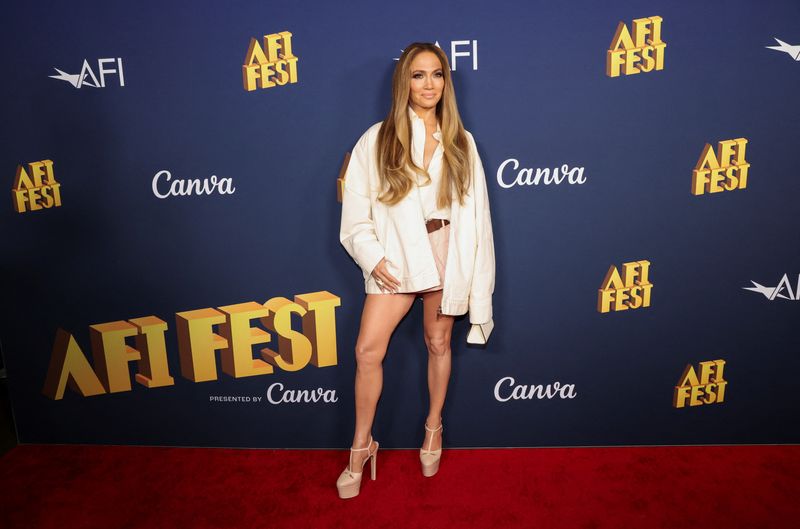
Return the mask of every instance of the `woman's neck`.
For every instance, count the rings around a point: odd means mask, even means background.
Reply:
[[[414,111],[419,118],[423,120],[427,127],[436,129],[437,123],[436,109],[435,107],[427,109],[410,104],[412,111]]]

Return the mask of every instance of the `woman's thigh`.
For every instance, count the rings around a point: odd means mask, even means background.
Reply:
[[[436,354],[443,354],[450,350],[450,343],[454,317],[452,316],[439,314],[438,311],[441,302],[443,291],[439,290],[432,292],[426,292],[422,294],[424,307],[424,312],[423,321],[425,340],[430,352]]]
[[[367,294],[364,305],[356,348],[356,354],[379,354],[378,361],[382,360],[389,342],[392,333],[413,304],[415,298],[414,294],[399,293],[397,294]]]

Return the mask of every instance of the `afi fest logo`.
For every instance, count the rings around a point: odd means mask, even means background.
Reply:
[[[622,275],[616,266],[611,265],[598,291],[597,311],[601,313],[606,313],[610,311],[620,311],[650,306],[652,285],[649,281],[649,272],[650,262],[646,260],[642,260],[622,264]]]
[[[16,175],[12,189],[13,205],[16,212],[21,213],[61,206],[60,184],[56,180],[54,174],[53,163],[50,159],[29,163],[27,171],[23,165],[18,166]]]
[[[762,294],[769,300],[772,301],[778,298],[795,301],[800,300],[800,274],[798,274],[797,283],[794,287],[790,282],[788,274],[784,274],[776,287],[768,287],[751,280],[753,287],[742,287],[743,289]]]
[[[773,39],[779,43],[779,46],[766,46],[766,48],[787,53],[791,57],[796,61],[800,61],[800,45],[791,45],[776,38]]]
[[[745,160],[745,151],[748,140],[744,138],[719,141],[716,155],[711,144],[706,144],[692,174],[692,181],[691,194],[696,195],[701,195],[705,193],[715,193],[746,188],[750,164]]]
[[[606,75],[610,77],[616,77],[621,74],[629,75],[656,70],[663,70],[666,43],[661,40],[661,30],[662,18],[658,16],[643,18],[632,20],[632,35],[624,23],[620,20],[607,53]]]
[[[457,40],[450,43],[450,55],[449,59],[451,67],[451,71],[457,71],[457,59],[460,57],[467,58],[467,57],[471,58],[472,70],[478,70],[478,40]],[[443,50],[438,41],[433,44]],[[392,59],[398,61],[400,57],[396,57]]]
[[[124,88],[125,84],[122,58],[102,58],[97,60],[96,74],[86,58],[79,74],[69,74],[57,68],[53,68],[58,72],[58,75],[51,75],[48,77],[67,82],[77,89],[87,86],[95,88],[106,88],[106,76],[115,76],[120,86]]]
[[[294,301],[276,296],[265,303],[249,302],[215,308],[206,308],[176,313],[175,318],[180,372],[183,377],[196,383],[218,380],[218,354],[223,372],[233,378],[269,375],[277,368],[291,372],[300,370],[311,364],[319,368],[337,365],[335,308],[341,305],[340,297],[326,291],[295,295]],[[44,395],[54,400],[62,400],[67,387],[84,397],[132,390],[130,363],[136,363],[135,381],[148,389],[175,385],[170,372],[166,342],[167,322],[154,315],[92,325],[89,329],[93,367],[73,336],[62,329],[58,330],[43,389]],[[292,328],[292,315],[300,316],[301,332]],[[276,343],[276,346],[260,348],[258,358],[253,357],[253,346]],[[253,325],[253,320],[258,320],[262,326]]]
[[[673,408],[684,408],[687,404],[691,407],[706,404],[723,403],[727,384],[723,375],[725,364],[725,360],[715,360],[699,362],[699,376],[692,365],[688,364],[674,389],[673,398]]]
[[[256,38],[251,38],[242,69],[244,89],[252,92],[258,88],[264,89],[298,82],[297,71],[297,65],[298,57],[292,53],[292,33],[285,31],[279,33],[264,35],[263,40],[263,47]]]

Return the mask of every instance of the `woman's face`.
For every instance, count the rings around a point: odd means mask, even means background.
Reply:
[[[411,79],[410,82],[410,103],[412,108],[427,109],[435,108],[441,98],[444,85],[444,75],[442,70],[442,66],[437,56],[432,52],[428,51],[424,51],[417,54],[411,63],[410,68]]]

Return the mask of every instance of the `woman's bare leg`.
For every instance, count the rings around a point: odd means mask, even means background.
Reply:
[[[390,337],[398,324],[411,307],[416,296],[412,294],[367,294],[363,309],[360,328],[355,350],[357,366],[355,381],[355,402],[356,412],[355,431],[352,448],[365,448],[368,444],[377,403],[381,393],[383,380],[382,362],[386,353]],[[353,470],[359,471],[362,462],[368,455],[367,451],[352,452]],[[374,451],[374,446],[369,448]]]
[[[426,422],[429,428],[434,429],[440,425],[442,409],[445,401],[451,370],[451,336],[454,320],[452,316],[442,315],[437,313],[442,297],[442,290],[423,294],[424,312],[424,337],[428,352],[428,383],[430,403]],[[432,442],[430,449],[435,450],[441,448],[441,430],[434,432],[425,431],[424,449],[428,449],[428,442]]]

